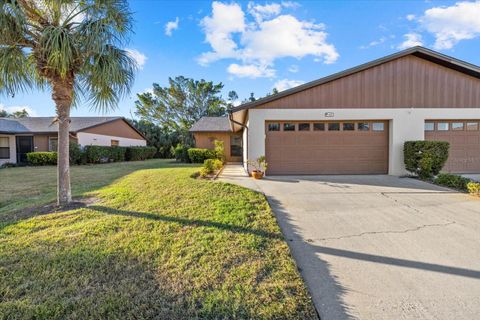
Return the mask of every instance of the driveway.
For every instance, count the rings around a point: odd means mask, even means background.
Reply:
[[[285,177],[271,177],[257,182],[259,189],[265,193],[275,213],[313,298],[322,320],[341,319],[478,319],[480,312],[480,199],[412,179],[387,176],[289,176]]]

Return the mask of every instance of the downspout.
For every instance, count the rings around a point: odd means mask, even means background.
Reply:
[[[246,136],[245,145],[246,143],[245,149],[247,153],[246,156],[247,160],[248,158],[248,141],[249,137],[248,132],[248,127],[242,123],[238,122],[233,119],[233,113],[230,109],[228,112],[229,117],[229,121],[240,126],[246,130]],[[248,165],[247,167],[247,172],[248,170]]]

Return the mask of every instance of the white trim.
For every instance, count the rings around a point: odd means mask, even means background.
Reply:
[[[425,120],[429,120],[480,119],[480,106],[479,109],[475,108],[406,108],[334,109],[249,109],[248,138],[248,149],[246,154],[248,159],[254,159],[265,154],[265,121],[286,120],[308,121],[321,120],[325,121],[358,120],[389,120],[389,169],[388,173],[391,175],[403,175],[407,173],[404,167],[403,158],[403,145],[405,141],[412,140],[424,140],[424,124]],[[333,113],[333,116],[325,117],[325,113]]]
[[[16,163],[16,139],[15,135],[10,135],[0,134],[0,137],[5,137],[9,138],[9,156],[11,156],[7,159],[0,159],[0,165],[4,164],[5,163]]]

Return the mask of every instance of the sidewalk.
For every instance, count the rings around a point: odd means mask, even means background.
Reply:
[[[262,192],[256,183],[256,182],[253,178],[249,177],[244,168],[242,164],[227,164],[219,176],[217,180],[223,182],[230,183],[242,186],[253,190],[258,192]]]

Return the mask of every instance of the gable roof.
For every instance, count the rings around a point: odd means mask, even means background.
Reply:
[[[54,133],[58,132],[58,127],[53,122],[56,117],[27,117],[23,118],[0,118],[0,133],[20,134],[23,133]],[[70,130],[71,133],[75,133],[87,129],[118,120],[123,120],[134,130],[144,138],[144,135],[140,132],[122,117],[71,117]]]
[[[191,127],[190,132],[231,132],[232,130],[229,119],[226,117],[202,117]]]
[[[279,93],[262,98],[255,101],[243,104],[232,109],[232,113],[239,111],[246,110],[296,93],[336,80],[353,74],[379,65],[408,55],[412,55],[438,64],[480,79],[480,67],[458,59],[440,53],[420,46],[416,46],[372,61],[334,74],[323,78],[318,79],[290,89],[285,90]]]

